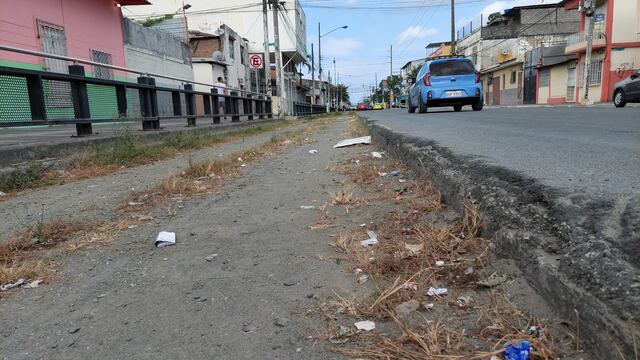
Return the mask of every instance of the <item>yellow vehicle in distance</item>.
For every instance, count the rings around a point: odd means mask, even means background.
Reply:
[[[383,108],[382,104],[377,103],[373,105],[372,110],[382,110]]]

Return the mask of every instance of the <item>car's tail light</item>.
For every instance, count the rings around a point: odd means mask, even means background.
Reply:
[[[476,77],[475,83],[476,81],[476,83],[480,83],[481,81],[481,73],[479,71],[475,71]]]
[[[423,78],[423,83],[424,81],[425,86],[431,86],[431,84],[430,79],[431,75],[430,73],[426,73]]]

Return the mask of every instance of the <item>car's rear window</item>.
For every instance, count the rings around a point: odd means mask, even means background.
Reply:
[[[430,64],[430,71],[432,76],[462,75],[465,74],[473,74],[475,70],[474,67],[470,61],[450,60],[445,61],[437,62]]]

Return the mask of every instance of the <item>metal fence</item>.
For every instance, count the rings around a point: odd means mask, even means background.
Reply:
[[[313,104],[294,102],[294,115],[308,115],[315,114],[326,113],[326,106],[324,105],[311,105]]]
[[[141,121],[143,130],[158,130],[162,119],[186,119],[187,126],[196,126],[197,119],[210,119],[213,124],[220,124],[222,116],[229,116],[232,122],[239,122],[242,118],[248,120],[272,118],[271,96],[237,89],[225,88],[162,75],[152,74],[93,61],[12,48],[0,45],[0,50],[15,51],[45,58],[71,62],[67,67],[68,72],[54,72],[11,67],[0,67],[0,127],[31,126],[61,124],[75,124],[78,137],[92,134],[92,123],[123,121]],[[112,80],[113,69],[141,75],[134,80]],[[156,80],[161,78],[182,82],[182,88],[157,85]],[[87,76],[84,66],[78,63],[93,65],[93,76]],[[194,85],[210,88],[210,92],[194,90]],[[96,54],[97,61],[101,54]]]

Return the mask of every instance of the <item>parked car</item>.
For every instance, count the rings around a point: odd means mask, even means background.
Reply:
[[[382,110],[383,108],[382,104],[377,103],[375,104],[374,104],[372,109],[375,110]]]
[[[366,104],[358,104],[357,108],[358,109],[356,110],[363,111],[368,109]]]
[[[407,103],[408,112],[413,114],[417,108],[419,113],[426,113],[429,107],[453,106],[455,111],[461,111],[463,106],[470,105],[475,112],[483,109],[483,93],[480,73],[476,71],[474,65],[470,59],[460,56],[442,56],[428,61],[422,66],[410,91]]]
[[[615,88],[613,96],[613,102],[616,107],[624,107],[627,102],[640,102],[640,69],[633,74],[626,78],[615,84]]]

